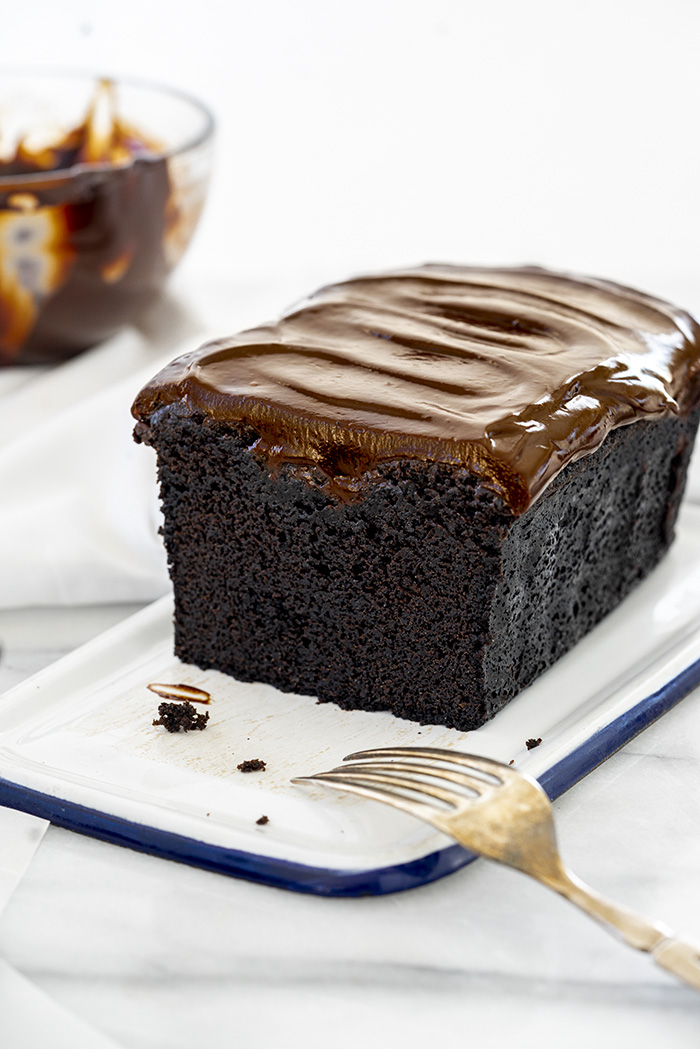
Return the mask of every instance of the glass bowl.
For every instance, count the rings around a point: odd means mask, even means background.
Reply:
[[[210,172],[214,122],[210,111],[200,102],[174,89],[128,80],[103,80],[87,74],[0,71],[0,365],[53,362],[70,357],[104,340],[135,319],[159,295],[168,276],[188,246],[203,207]]]

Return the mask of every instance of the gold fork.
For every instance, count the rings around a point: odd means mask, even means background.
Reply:
[[[317,782],[386,803],[428,822],[470,850],[524,872],[571,901],[634,948],[650,953],[656,963],[700,991],[700,951],[659,922],[648,920],[599,896],[565,867],[559,855],[551,807],[547,794],[535,779],[500,762],[483,757],[435,748],[398,747],[363,751],[349,755],[344,760],[352,763],[323,773],[295,779],[294,783]]]

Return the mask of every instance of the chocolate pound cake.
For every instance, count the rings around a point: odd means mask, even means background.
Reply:
[[[356,709],[393,711],[397,716],[467,730],[479,726],[575,644],[649,572],[670,544],[698,420],[700,400],[700,327],[694,317],[654,298],[611,283],[532,268],[484,269],[439,265],[359,279],[324,289],[274,323],[209,345],[172,363],[140,393],[135,403],[136,437],[157,450],[165,520],[164,535],[175,592],[176,653],[186,661]]]

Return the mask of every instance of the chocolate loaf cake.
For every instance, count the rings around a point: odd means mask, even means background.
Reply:
[[[467,730],[479,726],[576,643],[650,571],[670,544],[698,421],[700,398],[700,326],[692,316],[654,298],[611,283],[532,268],[481,269],[440,265],[359,279],[324,289],[274,323],[203,347],[166,368],[137,396],[135,435],[157,450],[165,520],[164,535],[175,592],[175,652],[186,661],[356,709],[393,711],[397,716]]]

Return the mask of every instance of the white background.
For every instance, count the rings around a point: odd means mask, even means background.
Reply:
[[[693,0],[597,0],[575,4],[560,0],[352,0],[240,0],[195,2],[38,0],[5,6],[2,30],[2,59],[13,64],[65,65],[118,75],[139,75],[186,88],[208,101],[218,116],[220,132],[215,175],[207,211],[185,268],[245,294],[245,286],[281,276],[301,294],[322,280],[342,278],[357,271],[432,260],[496,263],[533,262],[615,278],[700,309],[697,253],[700,175],[698,61],[700,50],[700,4]]]
[[[208,210],[167,302],[174,349],[185,335],[174,297],[208,286],[222,335],[328,280],[367,270],[433,260],[474,263],[534,262],[619,279],[700,310],[698,251],[700,1],[696,0],[431,0],[236,0],[183,4],[173,0],[6,0],[0,9],[0,61],[144,77],[186,88],[209,102],[219,121],[218,151]],[[545,1046],[696,1047],[699,1014],[696,998],[535,883],[483,863],[413,893],[364,901],[295,896],[140,855],[51,827],[2,919],[0,955],[55,999],[128,1049],[190,1049],[196,1045],[244,1044],[265,1049],[447,1044]],[[700,694],[696,692],[557,803],[557,822],[571,866],[600,890],[698,939]],[[125,608],[0,612],[0,691],[125,614]],[[3,1049],[37,1049],[34,1027],[46,1018],[8,979],[9,968],[0,961],[0,1039]],[[104,386],[146,351],[126,336],[77,362]],[[26,536],[32,565],[16,569],[26,591],[52,553],[45,536],[61,534],[56,510],[31,515],[47,531],[40,545]],[[106,430],[92,425],[83,408],[75,416],[104,473]],[[67,457],[55,441],[41,446],[43,467],[65,482]],[[116,384],[112,390],[129,447],[129,399]],[[19,1039],[7,1034],[9,999],[19,1017]],[[145,501],[123,499],[128,521]],[[29,469],[30,494],[48,494]],[[58,1020],[43,1044],[61,1045]],[[46,403],[30,389],[30,405],[44,412]],[[71,364],[48,378],[73,377]],[[112,502],[97,522],[115,519]]]

